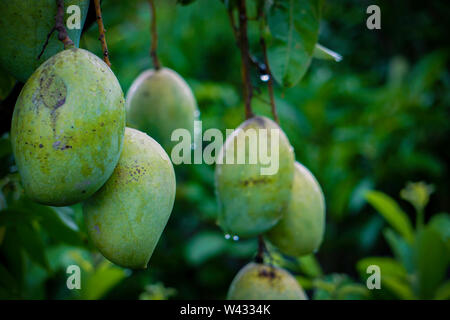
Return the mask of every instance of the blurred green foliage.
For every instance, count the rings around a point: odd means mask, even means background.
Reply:
[[[296,158],[313,172],[324,190],[327,207],[327,225],[324,243],[316,255],[299,258],[283,256],[270,246],[271,261],[292,271],[313,299],[422,298],[449,299],[448,267],[450,226],[447,214],[430,214],[436,212],[446,212],[449,207],[449,127],[450,87],[448,33],[450,21],[450,7],[446,2],[398,1],[375,1],[382,10],[382,30],[369,31],[365,26],[367,2],[354,0],[325,2],[318,39],[320,43],[344,56],[341,62],[313,59],[305,77],[291,89],[275,88],[280,121],[295,150]],[[236,272],[254,256],[257,246],[256,239],[234,241],[225,239],[215,222],[217,207],[214,192],[214,167],[206,165],[177,166],[177,195],[173,213],[146,271],[125,270],[107,262],[89,242],[84,227],[80,205],[62,208],[46,207],[33,203],[24,196],[12,155],[8,137],[6,132],[0,143],[0,297],[38,299],[198,299],[225,298],[228,287]],[[240,60],[224,4],[218,0],[198,0],[181,7],[174,1],[157,1],[159,44],[158,51],[161,62],[181,74],[192,87],[200,108],[204,128],[236,128],[244,118],[243,101],[241,95]],[[104,0],[103,10],[112,67],[125,93],[139,73],[151,67],[150,49],[150,15],[146,1]],[[253,108],[257,113],[270,116],[266,86],[253,69],[252,80],[255,90]],[[97,27],[94,23],[82,36],[80,46],[101,56]],[[377,263],[381,268],[382,290],[367,290],[366,285],[366,266]],[[80,265],[82,275],[81,290],[68,290],[66,267],[72,264]],[[259,46],[259,25],[250,21],[251,52],[259,61],[262,56]],[[427,184],[411,184],[401,192],[401,198],[412,204],[393,200],[408,181],[422,181],[433,184],[434,194]],[[0,99],[4,100],[14,83],[13,79],[4,77]],[[1,108],[12,107],[2,103]]]

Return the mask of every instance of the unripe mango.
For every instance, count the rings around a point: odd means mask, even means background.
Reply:
[[[227,297],[228,300],[307,300],[307,297],[303,290],[296,279],[291,274],[285,270],[277,267],[254,263],[249,263],[239,271],[233,280],[230,286]]]
[[[144,72],[134,81],[127,94],[126,100],[127,120],[129,126],[145,132],[151,136],[163,146],[168,153],[177,142],[171,142],[171,136],[173,131],[180,128],[188,129],[192,137],[194,132],[194,122],[198,117],[199,111],[193,93],[188,85],[179,74],[172,70],[167,68],[162,68],[158,70],[148,70]]]
[[[294,157],[292,148],[286,136],[276,123],[267,118],[258,116],[250,119],[241,124],[227,139],[217,158],[215,177],[216,190],[219,206],[219,213],[218,222],[224,232],[244,237],[254,236],[267,231],[275,225],[282,217],[282,210],[288,203],[291,194],[294,166]],[[266,146],[269,153],[272,147],[278,150],[278,156],[274,156],[273,161],[274,169],[273,174],[263,174],[262,168],[268,169],[270,165],[262,162],[259,154],[262,150],[261,145]],[[255,146],[250,146],[249,140],[245,139],[246,134],[250,135],[255,132],[258,139]],[[245,154],[245,164],[237,164],[239,153]],[[271,129],[278,133],[278,139],[271,137]],[[256,163],[251,161],[251,156],[258,156]],[[266,129],[268,134],[263,134],[259,129]],[[235,160],[233,164],[227,162],[227,158]],[[245,144],[237,142],[245,140]],[[276,168],[275,160],[278,164]]]
[[[0,1],[0,11],[1,15],[0,24],[0,66],[10,73],[21,82],[25,82],[38,66],[49,58],[64,49],[63,43],[58,40],[58,33],[54,31],[50,38],[43,55],[38,59],[48,35],[54,26],[57,7],[55,0],[8,0],[6,1]],[[64,18],[65,23],[71,14],[67,14],[67,8],[72,5],[77,5],[80,9],[80,29],[67,29],[68,35],[78,48],[82,29],[86,18],[89,5],[89,1],[83,0],[64,0],[66,12]]]
[[[171,161],[163,149],[154,139],[135,129],[126,128],[123,151],[118,164],[110,178],[100,190],[84,203],[83,210],[89,236],[100,252],[108,259],[118,265],[135,269],[146,268],[152,254],[170,216],[174,202],[176,186],[175,175]]]
[[[323,238],[325,227],[325,203],[323,194],[319,184],[310,171],[300,163],[296,162],[295,164],[294,181],[292,187],[292,196],[289,204],[284,211],[283,217],[278,224],[267,233],[269,241],[277,247],[284,253],[293,256],[301,256],[315,252],[319,247]]]
[[[95,55],[83,49],[70,49],[61,52],[49,59],[36,70],[26,83],[17,100],[12,119],[11,138],[13,151],[25,191],[30,198],[43,204],[58,206],[70,205],[86,199],[100,188],[111,175],[118,161],[122,147],[125,124],[125,113],[123,93],[117,79],[109,67]]]

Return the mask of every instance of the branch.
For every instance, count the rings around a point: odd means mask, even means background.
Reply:
[[[264,253],[267,251],[266,246],[262,235],[259,235],[258,238],[258,252],[255,258],[255,262],[260,264],[264,263]]]
[[[98,39],[100,40],[102,47],[103,55],[103,59],[106,64],[111,68],[111,64],[109,58],[109,54],[105,36],[106,31],[103,24],[101,8],[100,4],[100,0],[94,0],[96,15],[99,33],[100,35]]]
[[[157,55],[157,45],[158,41],[157,26],[157,22],[155,5],[153,0],[148,0],[150,7],[152,19],[151,24],[151,46],[150,53],[153,63],[155,70],[159,70],[161,67],[161,65]]]
[[[273,78],[269,64],[266,45],[263,36],[260,37],[260,42],[262,49],[264,57],[264,61],[266,68],[266,73],[269,77],[267,82],[268,84],[268,93],[269,93],[271,109],[273,117],[277,124],[279,124],[279,120],[276,108],[274,96],[273,83]]]
[[[55,17],[55,25],[48,34],[46,40],[40,53],[37,58],[39,60],[43,54],[49,42],[49,40],[55,30],[58,32],[58,39],[64,44],[64,50],[74,46],[73,42],[68,35],[64,22],[64,12],[65,14],[64,5],[64,0],[56,0],[57,10]]]
[[[245,110],[246,120],[254,116],[251,106],[252,92],[252,87],[251,83],[249,69],[250,71],[249,60],[249,45],[247,31],[247,19],[246,0],[240,0],[239,9],[239,46],[241,54],[241,63],[242,65],[241,72],[243,84],[243,91],[245,102]]]

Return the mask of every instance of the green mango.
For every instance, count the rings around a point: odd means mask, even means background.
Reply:
[[[289,203],[294,172],[294,157],[293,150],[286,136],[277,124],[268,118],[258,116],[250,119],[241,124],[227,139],[217,158],[215,175],[216,193],[219,205],[219,212],[218,223],[224,232],[241,237],[250,237],[265,232],[274,226],[282,218],[282,209]],[[253,131],[257,135],[259,145],[266,146],[268,151],[274,146],[278,151],[279,157],[274,156],[274,162],[278,161],[278,170],[263,175],[261,169],[269,166],[262,163],[259,155],[256,162],[250,163],[251,157],[259,154],[262,149],[256,145],[254,150],[248,148],[250,144],[246,138],[245,146],[237,141],[243,141],[246,134],[250,135]],[[236,164],[238,153],[245,154],[246,160],[244,164]],[[280,134],[278,139],[271,139],[271,133],[273,129]],[[226,163],[227,158],[234,159],[234,164]],[[259,129],[267,129],[267,135],[263,134]],[[234,147],[237,152],[232,152]]]
[[[296,162],[295,166],[294,181],[292,187],[292,196],[289,204],[284,211],[283,217],[278,224],[267,233],[268,240],[277,247],[284,253],[293,256],[300,256],[309,254],[317,251],[323,239],[325,228],[325,203],[323,194],[319,184],[310,171],[300,163]]]
[[[32,75],[26,83],[17,100],[12,118],[11,137],[13,151],[25,191],[30,198],[43,204],[58,206],[70,205],[86,199],[99,189],[111,175],[119,159],[122,146],[125,127],[125,113],[123,92],[117,79],[109,67],[95,55],[83,49],[68,49],[57,54],[41,65]]]
[[[180,75],[168,68],[162,68],[158,70],[149,70],[145,71],[134,81],[129,90],[126,97],[127,121],[128,126],[132,127],[147,133],[162,145],[169,154],[177,141],[171,142],[171,136],[173,131],[180,128],[187,129],[193,138],[194,130],[194,121],[198,119],[199,113],[195,98],[190,88]]]
[[[146,268],[150,258],[164,229],[172,210],[175,198],[176,184],[174,169],[168,156],[160,145],[153,139],[144,133],[134,129],[126,128],[124,142],[124,147],[118,164],[110,178],[100,190],[84,203],[83,210],[88,233],[94,244],[105,257],[114,263],[121,266],[135,269]]]
[[[36,69],[45,61],[60,51],[64,50],[64,46],[58,39],[58,34],[55,30],[50,38],[47,46],[42,56],[38,59],[48,35],[54,26],[57,7],[55,0],[9,0],[5,1],[0,1],[0,10],[1,14],[0,25],[0,66],[21,82],[25,82]],[[65,22],[72,14],[67,14],[67,8],[71,5],[78,5],[80,9],[81,19],[80,29],[68,29],[68,35],[74,43],[75,46],[78,47],[82,29],[87,15],[89,5],[89,1],[85,0],[65,0]]]
[[[234,278],[230,286],[227,297],[228,300],[307,300],[307,296],[298,282],[290,273],[283,269],[277,267],[254,263],[252,262],[243,267]]]

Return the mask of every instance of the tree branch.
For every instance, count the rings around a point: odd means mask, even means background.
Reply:
[[[243,91],[245,102],[245,112],[246,120],[254,116],[251,106],[252,94],[252,88],[250,76],[249,49],[249,45],[247,31],[247,17],[246,0],[240,0],[239,7],[239,45],[241,56],[241,72],[243,84]]]
[[[268,87],[268,91],[270,100],[271,110],[274,119],[279,125],[279,119],[276,108],[274,95],[273,84],[273,78],[269,64],[266,45],[263,36],[260,37],[260,42],[262,49],[264,57],[264,63],[266,67],[266,73],[269,77],[267,83]]]
[[[161,65],[157,55],[157,45],[158,41],[157,26],[157,21],[155,5],[153,0],[148,0],[150,7],[152,19],[151,24],[151,46],[150,53],[153,63],[155,70],[159,70],[161,67]]]
[[[100,4],[100,0],[94,0],[96,15],[99,33],[100,34],[99,39],[102,45],[103,57],[104,62],[109,66],[111,66],[111,64],[109,58],[109,53],[106,40],[105,33],[106,31],[103,24],[101,8]]]
[[[255,258],[255,262],[260,264],[264,263],[264,253],[267,251],[266,246],[262,235],[259,235],[258,238],[258,252]]]
[[[42,49],[37,58],[39,60],[45,51],[45,50],[54,31],[58,31],[58,39],[64,44],[64,50],[74,46],[73,42],[68,35],[66,28],[65,29],[64,16],[65,11],[64,8],[64,0],[56,0],[57,10],[55,17],[55,25],[48,34],[45,42]]]

